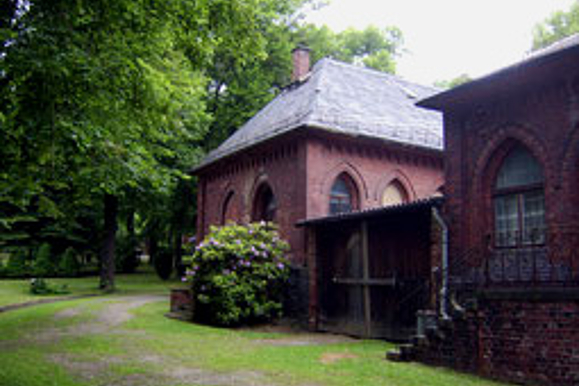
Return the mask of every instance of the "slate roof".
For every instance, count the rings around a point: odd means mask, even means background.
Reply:
[[[392,75],[325,58],[319,61],[313,68],[308,78],[301,82],[292,84],[254,116],[216,149],[208,154],[201,164],[193,170],[198,170],[218,160],[259,143],[301,127],[306,127],[353,136],[367,137],[430,149],[442,150],[442,117],[440,113],[419,108],[414,105],[417,100],[425,98],[436,93],[438,89],[417,85]]]
[[[417,102],[417,106],[438,110],[443,110],[446,106],[454,104],[465,104],[478,95],[492,96],[501,92],[505,89],[512,89],[514,84],[521,81],[526,76],[531,77],[535,75],[527,75],[531,71],[544,71],[549,69],[556,74],[557,70],[551,70],[553,63],[564,57],[577,57],[579,54],[579,34],[575,34],[554,43],[542,49],[532,53],[522,60],[516,63],[469,82],[423,99]],[[498,86],[504,89],[500,89],[492,88]]]

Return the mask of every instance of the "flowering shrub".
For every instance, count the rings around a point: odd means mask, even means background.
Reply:
[[[191,283],[195,299],[195,318],[200,321],[217,325],[228,326],[270,320],[281,315],[282,290],[289,275],[289,267],[285,254],[289,249],[288,244],[279,238],[275,224],[261,222],[244,226],[231,224],[221,227],[212,227],[204,241],[197,246],[186,271],[185,280]]]

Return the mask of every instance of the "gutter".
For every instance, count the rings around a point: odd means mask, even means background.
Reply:
[[[448,228],[439,211],[436,207],[432,207],[432,214],[435,220],[442,229],[442,238],[441,242],[442,246],[442,287],[440,293],[441,300],[440,303],[440,314],[443,319],[449,319],[448,310]]]

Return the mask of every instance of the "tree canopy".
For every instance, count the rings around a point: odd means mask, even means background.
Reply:
[[[579,32],[579,2],[574,2],[571,6],[569,10],[565,11],[561,10],[554,13],[544,21],[535,26],[533,32],[533,39],[532,50],[537,50],[545,47],[559,40]]]
[[[305,6],[319,3],[313,0],[170,0],[155,2],[144,0],[27,0],[5,0],[0,7],[0,194],[0,250],[5,251],[24,251],[24,259],[29,259],[41,245],[48,243],[52,254],[71,254],[70,249],[100,256],[103,288],[113,288],[114,255],[135,250],[136,231],[147,238],[150,252],[163,245],[178,252],[183,234],[194,232],[195,183],[186,173],[206,152],[222,141],[288,84],[291,71],[291,49],[301,42],[311,46],[314,61],[324,56],[392,72],[402,44],[402,34],[395,28],[370,27],[362,31],[350,29],[337,34],[327,28],[301,24],[300,17]],[[120,236],[125,240],[116,251],[115,242]]]

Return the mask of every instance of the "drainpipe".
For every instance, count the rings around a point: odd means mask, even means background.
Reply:
[[[449,319],[448,311],[448,228],[445,222],[439,212],[437,208],[433,207],[432,209],[432,213],[435,220],[442,229],[442,287],[440,293],[441,297],[440,306],[440,313],[443,319]]]

